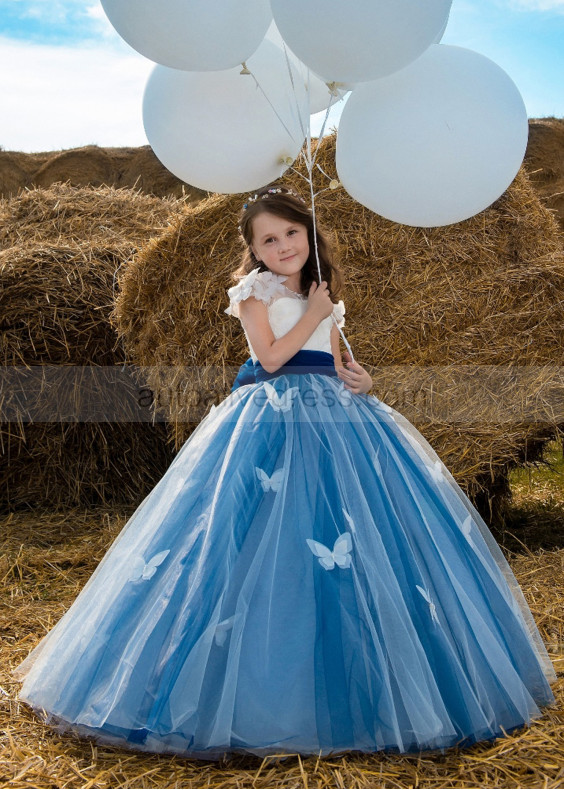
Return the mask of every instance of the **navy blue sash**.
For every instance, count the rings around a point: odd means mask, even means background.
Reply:
[[[331,353],[323,351],[301,349],[282,366],[273,372],[266,371],[258,360],[254,364],[251,357],[241,366],[233,384],[231,392],[243,385],[271,379],[281,375],[291,373],[295,374],[318,373],[335,377],[338,375],[334,365],[334,358]]]

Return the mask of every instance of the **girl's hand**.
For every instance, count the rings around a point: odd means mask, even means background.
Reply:
[[[342,353],[345,367],[337,367],[338,377],[342,379],[345,383],[345,387],[356,394],[367,393],[373,387],[373,381],[369,373],[357,362],[352,362],[350,354],[347,350]]]
[[[309,287],[307,311],[313,311],[320,322],[325,318],[331,315],[335,306],[330,297],[326,281],[323,281],[319,284],[313,281]]]

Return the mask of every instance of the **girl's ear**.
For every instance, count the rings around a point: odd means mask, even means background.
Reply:
[[[251,251],[257,261],[257,263],[259,263],[261,262],[256,253],[254,246],[252,244],[250,245],[249,246]]]

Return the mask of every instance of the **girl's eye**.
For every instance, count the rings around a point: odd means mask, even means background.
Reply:
[[[270,238],[265,239],[264,244],[268,244],[277,240],[273,237],[268,237]],[[292,229],[287,232],[287,235],[292,235],[298,233],[298,229]]]

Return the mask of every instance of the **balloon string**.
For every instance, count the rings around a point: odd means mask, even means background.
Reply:
[[[264,90],[258,81],[256,77],[253,72],[249,70],[247,66],[245,66],[245,70],[240,73],[248,74],[253,77],[254,80],[257,87],[261,92],[274,112],[280,122],[281,123],[291,139],[295,141],[295,138],[291,131],[290,131]]]
[[[292,94],[294,98],[296,106],[298,122],[299,122],[302,138],[306,138],[307,131],[304,125],[302,114],[299,104],[297,93],[295,86],[294,79],[287,49],[285,43],[283,43],[283,49],[285,57],[286,65],[292,89]],[[307,117],[309,120],[309,69],[308,72],[308,89],[306,98],[307,100]]]
[[[308,127],[306,165],[310,190],[311,206],[313,225],[314,248],[318,272],[318,278],[320,284],[321,282],[321,273],[318,245],[315,199],[317,193],[314,192],[313,179],[313,170],[319,147],[319,142],[322,138],[331,108],[333,102],[334,94],[331,94],[329,105],[328,105],[318,140],[318,144],[314,155],[312,157],[311,142],[311,128],[310,115],[308,115]],[[353,363],[355,360],[352,350],[342,330],[338,325],[335,316],[331,314],[332,321],[337,327],[340,334],[351,357]],[[309,83],[309,69],[308,71],[308,85]]]

